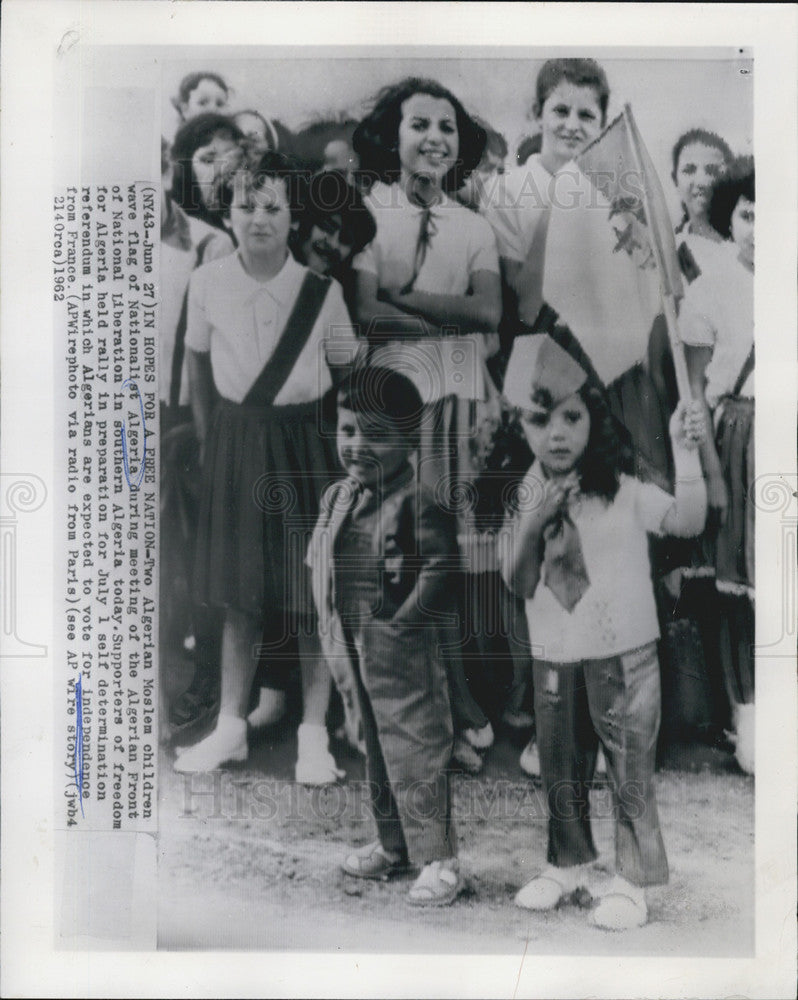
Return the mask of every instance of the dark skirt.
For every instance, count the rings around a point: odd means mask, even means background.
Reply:
[[[750,398],[729,398],[722,400],[722,410],[716,433],[716,446],[728,494],[727,518],[719,531],[716,548],[716,584],[719,591],[754,597],[754,508],[752,496],[754,477],[754,401]]]
[[[335,443],[335,427],[330,396],[323,400],[294,406],[253,407],[221,400],[216,409],[207,443],[195,567],[195,593],[198,603],[237,610],[258,618],[278,612],[293,623],[314,618],[309,571],[304,562],[309,539],[317,517],[320,496],[329,483],[340,476]]]

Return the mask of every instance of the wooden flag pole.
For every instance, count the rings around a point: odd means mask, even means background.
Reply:
[[[623,113],[626,124],[636,169],[641,180],[644,209],[653,251],[655,256],[660,280],[660,292],[673,358],[675,374],[680,400],[685,403],[690,403],[693,399],[683,345],[680,338],[675,301],[672,291],[665,291],[663,277],[666,272],[664,262],[664,252],[655,230],[646,181],[637,145],[637,133],[629,104],[624,104]]]

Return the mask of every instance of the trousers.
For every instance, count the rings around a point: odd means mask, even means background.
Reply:
[[[543,786],[548,808],[548,863],[560,868],[587,863],[598,857],[591,833],[589,794],[599,742],[604,748],[612,796],[617,873],[639,887],[668,882],[668,864],[660,829],[654,789],[655,752],[660,720],[660,681],[656,642],[616,656],[564,664],[535,659],[533,666],[536,723]]]

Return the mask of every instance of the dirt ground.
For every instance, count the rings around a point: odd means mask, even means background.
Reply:
[[[585,895],[547,915],[529,914],[512,906],[513,893],[545,863],[546,823],[540,788],[517,767],[518,749],[502,738],[489,752],[479,777],[454,776],[454,809],[466,890],[451,908],[419,912],[404,901],[413,876],[378,883],[345,879],[339,866],[348,849],[374,839],[366,805],[362,760],[336,743],[333,749],[348,779],[326,790],[301,788],[290,781],[297,747],[291,727],[283,724],[252,743],[249,762],[207,775],[182,776],[172,771],[173,750],[161,748],[159,874],[159,947],[163,949],[213,949],[345,952],[396,952],[442,954],[568,954],[700,956],[748,955],[754,948],[754,782],[739,772],[728,753],[711,747],[670,747],[657,778],[660,816],[671,868],[669,885],[649,891],[650,922],[646,927],[616,936],[588,926],[590,898]],[[607,877],[613,858],[608,789],[598,786],[592,793],[594,833],[600,856],[594,867],[597,881]]]

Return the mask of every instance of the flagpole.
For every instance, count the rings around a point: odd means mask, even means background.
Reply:
[[[637,131],[628,102],[623,108],[623,114],[627,127],[632,153],[634,157],[636,170],[641,180],[643,201],[646,219],[660,279],[660,291],[673,359],[676,379],[680,400],[685,403],[691,402],[693,398],[683,346],[680,338],[674,293],[665,290],[663,277],[666,273],[663,249],[657,236],[650,205],[645,177],[639,153]]]

